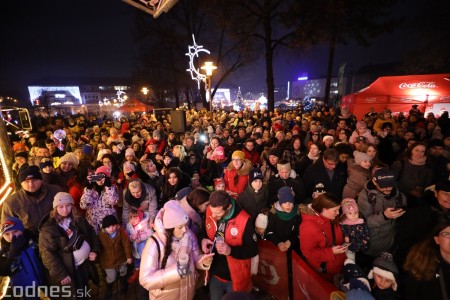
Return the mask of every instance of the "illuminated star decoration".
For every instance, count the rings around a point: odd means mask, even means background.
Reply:
[[[200,90],[200,82],[205,80],[207,75],[201,74],[199,69],[195,67],[194,62],[194,57],[198,57],[199,52],[204,52],[210,55],[210,51],[206,49],[203,49],[203,46],[199,45],[197,45],[195,39],[194,35],[192,35],[193,41],[193,46],[188,46],[188,51],[189,52],[184,55],[189,56],[189,69],[186,69],[186,71],[190,72],[191,76],[193,80],[197,81],[198,87]]]

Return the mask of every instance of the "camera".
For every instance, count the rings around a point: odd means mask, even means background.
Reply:
[[[206,142],[207,138],[206,135],[202,134],[199,136],[199,140],[203,142]]]
[[[96,175],[91,175],[91,181],[99,181],[105,178],[105,175],[103,174],[94,174]]]

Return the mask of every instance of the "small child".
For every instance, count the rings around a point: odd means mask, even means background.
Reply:
[[[200,177],[199,173],[195,172],[194,171],[192,178],[191,177],[191,182],[190,186],[193,190],[194,189],[198,187],[201,187],[200,181]]]
[[[125,159],[127,162],[136,163],[138,162],[138,159],[136,158],[135,151],[131,148],[127,148],[125,152]]]
[[[372,290],[372,296],[377,300],[393,299],[397,299],[397,283],[396,281],[399,274],[399,270],[393,261],[393,255],[387,252],[383,252],[380,256],[374,260],[373,265],[373,269],[369,273],[368,278],[374,280],[374,284]]]
[[[11,281],[12,288],[19,287],[27,288],[27,293],[31,293],[30,287],[34,287],[45,286],[45,269],[40,260],[37,246],[27,234],[20,219],[13,217],[8,217],[1,225],[0,232],[2,236],[0,254],[0,276],[9,276]],[[31,296],[26,299],[39,299],[39,289],[32,290],[36,297]]]
[[[59,176],[54,172],[53,163],[51,159],[49,158],[42,158],[39,165],[41,172],[42,178],[44,183],[57,185],[63,187],[65,186],[64,182],[62,181],[60,176]]]
[[[341,206],[343,214],[340,223],[341,228],[346,242],[350,244],[346,253],[348,257],[354,260],[354,252],[365,250],[368,248],[369,234],[369,230],[367,225],[364,221],[360,216],[358,206],[355,200],[350,198],[346,198],[341,202]]]
[[[256,218],[255,225],[255,229],[256,235],[258,240],[266,240],[265,236],[265,232],[268,224],[268,217],[267,215],[263,213],[259,213],[257,217]]]
[[[217,178],[215,179],[214,180],[214,191],[223,190],[225,190],[225,182],[223,178]]]
[[[171,152],[165,152],[163,156],[163,166],[161,170],[160,171],[161,175],[165,175],[168,171],[170,168],[174,166],[172,163],[172,157],[173,157]]]
[[[354,164],[350,164],[348,168],[348,177],[347,182],[343,190],[343,198],[354,198],[364,189],[365,185],[371,178],[371,174],[370,169],[372,165],[372,158],[366,153],[358,151],[353,151],[354,159]]]
[[[102,248],[99,255],[100,265],[106,274],[106,285],[107,283],[105,298],[106,300],[112,296],[113,285],[117,278],[117,269],[119,272],[119,292],[122,294],[126,294],[128,288],[126,274],[127,276],[127,264],[132,264],[132,249],[130,239],[124,229],[119,224],[117,218],[113,215],[107,215],[102,221],[102,226],[103,230],[99,233],[98,237]]]
[[[147,240],[147,239],[151,237],[154,231],[150,227],[148,214],[146,214],[142,211],[134,208],[132,208],[129,215],[129,220],[126,227],[126,231],[129,236],[132,243],[132,250],[134,259],[134,263],[135,269],[133,275],[129,278],[128,283],[130,284],[136,281],[139,277],[140,261],[141,255]]]
[[[123,164],[123,173],[125,177],[125,182],[124,186],[125,186],[133,179],[139,178],[138,174],[136,172],[136,167],[135,163],[127,161]]]

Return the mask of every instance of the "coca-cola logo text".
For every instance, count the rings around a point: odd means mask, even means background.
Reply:
[[[406,89],[421,88],[425,88],[432,89],[437,88],[435,82],[428,82],[425,81],[421,82],[416,82],[408,83],[404,82],[399,85],[399,88],[402,89]]]

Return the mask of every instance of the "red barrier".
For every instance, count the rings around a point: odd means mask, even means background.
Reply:
[[[258,273],[254,278],[254,284],[260,289],[281,300],[289,299],[288,282],[287,257],[286,253],[280,251],[272,242],[260,240],[258,241],[259,253],[259,264]]]
[[[297,254],[293,252],[292,255],[293,288],[293,296],[294,300],[298,300],[325,299],[330,299],[330,295],[332,292],[337,290],[337,288],[309,267],[304,260],[300,258]]]

